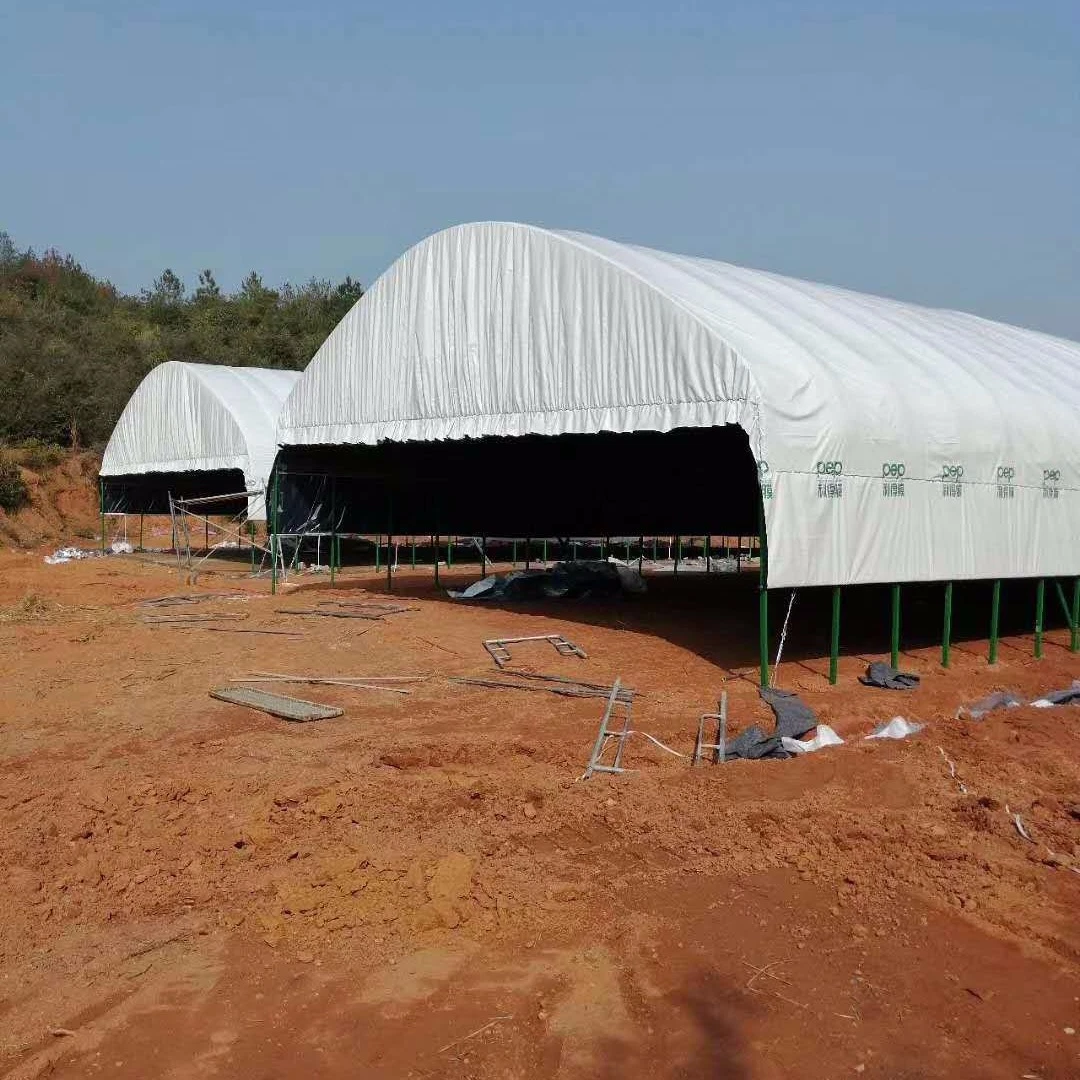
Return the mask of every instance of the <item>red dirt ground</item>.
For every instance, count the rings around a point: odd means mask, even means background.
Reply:
[[[36,553],[0,552],[0,853],[5,916],[0,933],[0,1067],[14,1077],[675,1077],[1078,1078],[1080,1068],[1080,710],[1017,708],[975,723],[954,719],[957,707],[1000,687],[1030,695],[1068,685],[1080,669],[1062,631],[1049,633],[1046,659],[1033,661],[1030,637],[1012,637],[991,669],[982,642],[964,641],[946,672],[931,645],[905,654],[903,666],[924,676],[913,693],[868,690],[855,681],[870,656],[844,656],[839,687],[827,685],[825,657],[804,649],[778,675],[849,742],[803,759],[694,768],[634,737],[627,750],[628,775],[580,781],[603,702],[451,685],[444,675],[492,675],[482,638],[560,631],[589,651],[585,662],[529,645],[513,653],[518,667],[606,682],[618,676],[640,693],[633,723],[682,753],[726,685],[735,729],[769,719],[755,692],[751,627],[736,609],[734,579],[652,580],[648,596],[622,602],[579,602],[515,608],[455,605],[433,589],[429,572],[400,572],[394,591],[416,609],[378,622],[283,615],[330,595],[326,581],[304,577],[277,596],[223,563],[189,588],[170,567],[132,556],[47,567]],[[211,699],[207,691],[253,669],[319,675],[427,674],[408,696],[333,687],[287,687],[299,696],[343,705],[343,718],[298,726]],[[293,631],[296,637],[153,627],[139,621],[147,612],[240,614],[220,627]],[[928,724],[904,743],[863,742],[873,725],[898,713]],[[172,593],[228,591],[250,599],[150,610],[140,602]],[[385,585],[370,572],[351,572],[336,597],[382,596]],[[1034,841],[1020,837],[1004,806],[1020,814]]]

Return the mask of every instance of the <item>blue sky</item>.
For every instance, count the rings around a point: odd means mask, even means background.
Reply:
[[[21,246],[60,247],[124,289],[136,290],[169,265],[193,288],[198,269],[210,266],[227,289],[256,267],[268,283],[352,274],[369,283],[409,245],[441,227],[468,220],[503,219],[565,227],[982,314],[1080,338],[1080,7],[1078,0],[893,0],[625,3],[549,0],[531,13],[509,0],[375,4],[337,0],[188,0],[176,2],[8,0],[0,5],[0,224]]]

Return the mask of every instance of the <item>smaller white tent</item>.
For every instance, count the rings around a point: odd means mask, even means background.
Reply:
[[[193,473],[237,469],[242,471],[247,491],[265,489],[273,467],[277,443],[277,419],[283,403],[299,377],[299,372],[268,369],[196,364],[172,361],[157,366],[146,376],[129,399],[104,452],[101,474],[102,479],[158,473]],[[249,500],[249,519],[265,520],[265,501],[261,498]]]

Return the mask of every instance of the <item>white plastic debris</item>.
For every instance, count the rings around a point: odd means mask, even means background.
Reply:
[[[98,551],[83,549],[76,547],[66,547],[58,549],[52,556],[44,556],[45,564],[54,565],[64,564],[72,561],[100,557],[102,553]]]
[[[902,717],[896,716],[889,721],[881,724],[870,734],[864,737],[868,739],[887,739],[900,740],[917,733],[923,729],[924,725],[909,721]]]
[[[817,751],[826,747],[843,744],[844,740],[829,725],[818,725],[813,738],[805,741],[798,739],[786,737],[781,738],[782,747],[789,752],[798,755]]]
[[[128,554],[134,554],[134,549],[133,545],[126,541],[114,541],[110,546],[109,550],[113,555]]]

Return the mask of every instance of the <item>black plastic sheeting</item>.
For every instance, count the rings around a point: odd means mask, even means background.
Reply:
[[[654,432],[509,437],[328,447],[284,447],[279,455],[277,477],[281,532],[329,532],[390,535],[555,536],[624,535],[757,535],[759,491],[757,469],[744,431],[734,426]]]
[[[489,576],[461,591],[448,593],[452,598],[467,601],[504,600],[531,601],[547,599],[591,599],[616,597],[628,593],[641,593],[647,589],[644,580],[634,569],[609,562],[585,561],[581,562],[559,563],[544,569],[513,571],[507,574]]]
[[[759,725],[752,726],[727,742],[725,749],[725,760],[739,759],[756,760],[768,758],[785,759],[792,756],[782,745],[782,738],[798,738],[817,727],[818,721],[816,714],[794,692],[768,687],[759,689],[760,696],[772,708],[775,718],[775,731],[768,735]]]
[[[169,492],[175,498],[200,498],[245,492],[246,484],[243,471],[236,469],[166,473],[161,472],[102,478],[104,511],[108,513],[149,514],[169,514]],[[214,515],[232,516],[247,510],[247,500],[242,498],[232,502],[216,504],[206,510]]]
[[[912,674],[900,672],[884,662],[878,661],[869,664],[865,675],[858,678],[863,685],[893,690],[901,690],[912,689],[918,686],[920,682],[919,676]]]

